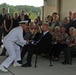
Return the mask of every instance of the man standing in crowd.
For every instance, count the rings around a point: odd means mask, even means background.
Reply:
[[[2,14],[0,14],[0,47],[2,44],[1,40],[2,42],[2,32],[4,19],[6,18],[6,9],[4,8],[2,8]]]
[[[28,42],[24,40],[23,37],[23,30],[27,30],[26,29],[27,26],[26,21],[20,21],[19,24],[21,25],[11,30],[4,38],[4,39],[3,43],[9,55],[8,59],[7,57],[6,60],[3,62],[2,63],[0,66],[0,70],[4,72],[8,72],[7,71],[4,67],[8,68],[13,61],[14,61],[13,67],[14,66],[20,66],[22,65],[17,62],[20,60],[21,60],[20,51],[20,46],[17,45],[25,46],[24,45]]]
[[[25,11],[26,10],[21,10],[21,12],[18,18],[19,22],[20,21],[24,20],[22,21],[28,21],[28,25],[31,21],[31,20]]]
[[[2,14],[0,14],[0,20],[2,23],[3,25],[4,20],[6,17],[6,9],[4,8],[2,8]]]
[[[76,28],[76,12],[74,13],[73,14],[73,18],[69,25],[69,28],[72,27]]]

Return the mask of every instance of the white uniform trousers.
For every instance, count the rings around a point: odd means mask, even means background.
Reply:
[[[9,55],[9,57],[5,59],[5,60],[1,65],[6,67],[7,69],[13,61],[16,62],[19,60],[21,60],[21,55],[20,57],[21,50],[20,52],[20,47],[14,43],[13,42],[4,40],[4,42],[3,43]]]

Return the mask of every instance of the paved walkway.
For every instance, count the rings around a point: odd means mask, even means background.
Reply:
[[[49,67],[49,63],[48,59],[47,59],[40,57],[38,58],[38,62],[37,66],[39,67],[35,68],[34,67],[35,56],[33,56],[32,65],[32,67],[25,68],[19,67],[13,67],[12,64],[9,68],[11,71],[15,73],[15,75],[76,75],[76,58],[73,59],[73,64],[71,65],[62,65],[61,63],[63,60],[62,56],[58,62],[52,62],[53,66],[51,67]],[[8,72],[9,73],[5,73],[0,71],[0,75],[12,75],[12,74]],[[0,56],[0,63],[4,61],[3,60],[7,57],[3,56]],[[24,61],[25,63],[26,61],[26,55]],[[2,47],[0,50],[0,54],[2,49]]]

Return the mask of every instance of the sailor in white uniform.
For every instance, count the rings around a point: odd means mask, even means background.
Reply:
[[[11,30],[4,38],[4,39],[3,43],[9,55],[9,57],[4,60],[6,61],[2,62],[2,64],[0,66],[0,70],[6,72],[8,71],[4,68],[5,66],[7,69],[14,60],[14,66],[20,66],[22,65],[17,62],[17,61],[21,60],[20,51],[20,47],[16,44],[22,45],[20,46],[24,46],[27,42],[27,41],[23,39],[23,30],[25,30],[27,26],[26,21],[20,21],[19,24],[21,25]]]

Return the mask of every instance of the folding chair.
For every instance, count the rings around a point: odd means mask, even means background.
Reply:
[[[52,47],[51,45],[49,49],[50,49],[49,55],[48,53],[49,57],[49,59],[50,65],[48,66],[53,66],[51,61],[52,57]],[[38,48],[37,47],[36,53],[35,64],[34,68],[35,67],[36,69],[37,66],[38,54],[39,56],[38,52]],[[47,48],[48,50],[48,47]]]
[[[73,55],[76,55],[76,47],[74,51],[71,50],[71,55],[69,64],[72,65],[72,61]]]

